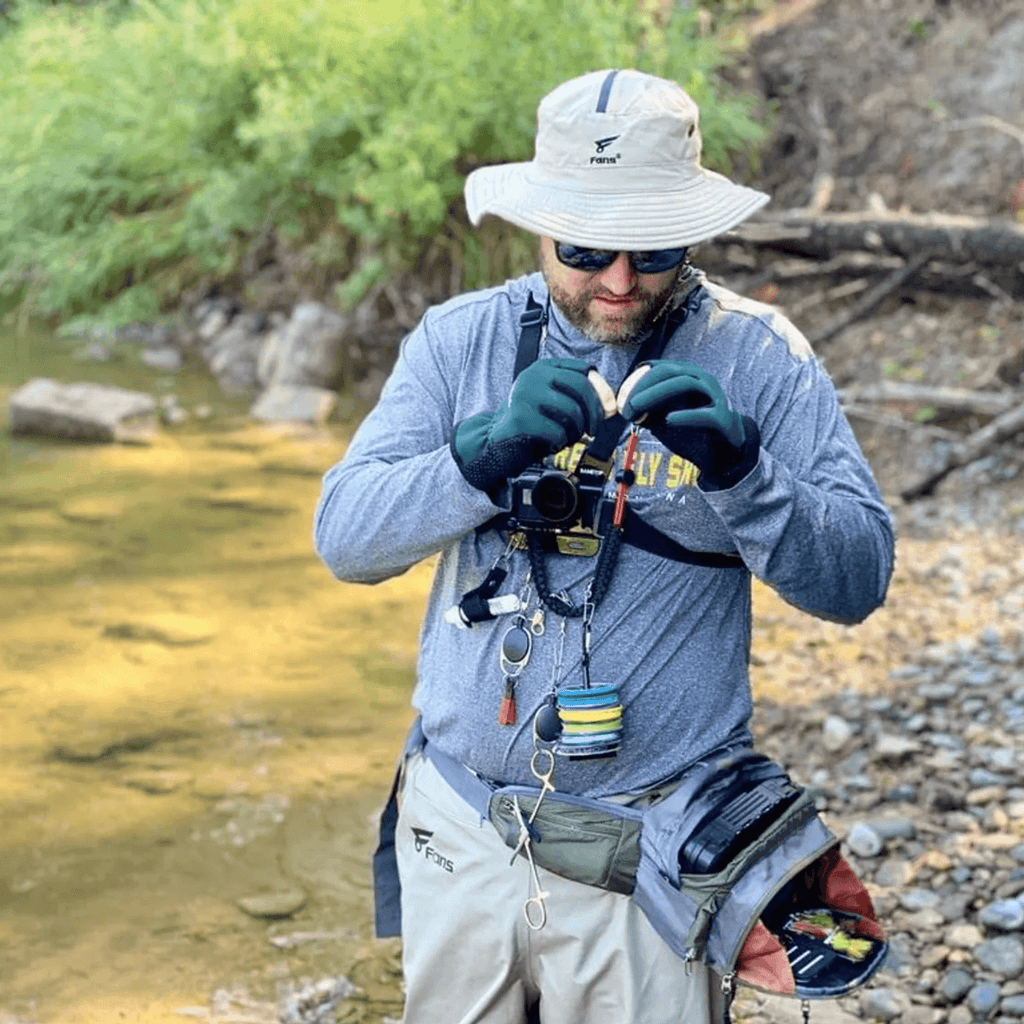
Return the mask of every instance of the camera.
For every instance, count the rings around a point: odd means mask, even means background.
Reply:
[[[511,516],[518,530],[553,535],[559,552],[566,554],[592,555],[597,553],[600,543],[599,524],[604,491],[610,468],[603,464],[598,468],[582,465],[572,472],[551,468],[543,464],[536,464],[527,467],[519,476],[511,480]]]

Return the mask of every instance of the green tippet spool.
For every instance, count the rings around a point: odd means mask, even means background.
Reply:
[[[615,756],[621,747],[622,733],[622,709],[616,686],[607,684],[593,687],[561,687],[557,692],[557,708],[562,729],[555,752],[572,760],[586,760]]]

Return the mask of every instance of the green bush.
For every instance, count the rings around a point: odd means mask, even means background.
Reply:
[[[466,171],[482,163],[530,158],[537,101],[559,82],[593,69],[634,66],[678,79],[701,105],[707,163],[728,172],[729,153],[753,154],[764,130],[753,120],[748,100],[726,93],[713,73],[721,55],[695,30],[696,8],[676,11],[666,27],[632,3],[610,0],[422,0],[404,5],[401,15],[382,3],[329,0],[171,0],[165,5],[139,0],[127,16],[117,8],[20,7],[19,20],[0,45],[0,308],[26,302],[31,310],[80,323],[98,317],[109,326],[152,317],[201,276],[224,280],[237,271],[250,243],[270,228],[321,275],[341,304],[352,304],[381,277],[421,262],[434,237],[444,233],[463,268],[462,286],[482,285],[492,264],[480,251],[479,235],[463,231],[457,210]]]

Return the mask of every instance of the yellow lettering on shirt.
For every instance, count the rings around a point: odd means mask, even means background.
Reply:
[[[555,454],[552,459],[554,467],[563,471],[573,472],[575,469],[587,446],[582,442],[578,442],[575,444],[564,448]]]
[[[635,483],[640,486],[647,486],[649,482],[645,474],[647,459],[647,452],[638,452],[636,456],[635,469]]]
[[[666,489],[674,489],[680,486],[695,486],[699,472],[696,466],[681,456],[673,454],[669,459],[666,477]]]
[[[656,483],[658,472],[663,459],[663,453],[659,451],[654,451],[649,453],[648,466],[648,481],[652,486]]]

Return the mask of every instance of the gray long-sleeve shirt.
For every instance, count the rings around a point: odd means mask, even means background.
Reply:
[[[846,623],[859,622],[883,601],[893,564],[893,528],[871,473],[841,410],[834,388],[801,334],[777,312],[708,283],[695,271],[683,288],[704,288],[703,300],[668,341],[662,357],[692,362],[717,377],[734,409],[758,422],[763,447],[756,467],[732,489],[706,493],[683,482],[684,461],[642,430],[630,505],[649,523],[689,549],[738,553],[748,568],[705,568],[672,561],[624,544],[610,587],[593,619],[592,682],[617,684],[624,709],[623,749],[612,759],[578,762],[559,758],[555,781],[560,790],[594,796],[639,791],[666,779],[728,739],[749,737],[750,572],[809,614]],[[456,298],[430,310],[406,340],[377,406],[361,424],[343,460],[326,473],[315,522],[316,549],[338,579],[371,584],[400,573],[427,556],[440,553],[421,631],[414,701],[428,739],[487,778],[531,784],[532,715],[555,685],[581,685],[581,621],[569,619],[561,674],[554,676],[561,620],[550,611],[515,690],[519,721],[512,727],[496,723],[504,679],[499,657],[500,641],[512,623],[508,616],[463,630],[443,621],[443,613],[483,579],[506,545],[497,531],[474,531],[501,509],[462,477],[449,448],[456,424],[476,413],[496,410],[509,394],[527,290],[543,305],[548,295],[541,275],[537,274]],[[634,350],[591,342],[567,323],[553,304],[539,357],[575,357],[591,362],[616,390],[627,372]],[[550,554],[545,558],[553,592],[564,588],[579,605],[597,559]],[[515,553],[502,593],[521,593],[529,568],[526,553]]]

